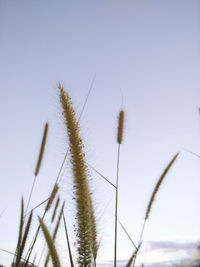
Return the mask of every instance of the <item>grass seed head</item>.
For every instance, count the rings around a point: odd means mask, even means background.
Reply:
[[[118,126],[117,137],[117,141],[120,145],[122,143],[123,137],[124,120],[124,112],[122,109],[119,113],[118,120]]]

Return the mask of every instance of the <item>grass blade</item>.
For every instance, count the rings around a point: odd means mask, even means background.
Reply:
[[[38,219],[39,217],[39,222],[43,233],[49,249],[53,264],[54,267],[61,267],[60,261],[58,255],[58,254],[55,247],[54,242],[46,226],[43,221],[39,216]]]
[[[63,213],[63,219],[64,223],[65,231],[67,242],[68,249],[70,261],[71,267],[74,267],[73,258],[72,256],[70,244],[68,234],[66,222],[64,212]]]

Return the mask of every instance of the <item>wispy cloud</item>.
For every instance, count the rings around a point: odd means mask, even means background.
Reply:
[[[163,253],[168,252],[166,253],[172,252],[176,252],[182,250],[183,250],[187,252],[191,250],[196,248],[197,247],[197,243],[195,242],[183,242],[165,241],[148,241],[146,244],[144,251],[145,252],[147,252],[155,250],[164,250],[162,251]]]
[[[164,241],[149,241],[144,243],[146,243],[143,249],[141,250],[139,259],[138,259],[140,263],[135,266],[140,267],[143,259],[145,267],[183,267],[193,267],[200,266],[200,253],[200,249],[198,249],[198,242],[183,242],[163,240]],[[104,267],[113,266],[113,260],[109,260],[102,263],[98,266]],[[126,266],[128,259],[118,260],[117,266],[122,267]]]

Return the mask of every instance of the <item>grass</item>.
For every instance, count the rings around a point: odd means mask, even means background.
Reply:
[[[69,257],[69,261],[66,266],[73,266],[87,267],[98,266],[97,262],[99,246],[99,235],[97,231],[96,220],[96,216],[88,176],[88,168],[83,149],[83,142],[79,132],[79,123],[80,117],[76,120],[76,115],[70,98],[63,86],[59,83],[58,87],[60,95],[60,101],[62,108],[64,121],[66,128],[66,132],[69,142],[69,147],[66,147],[66,153],[57,177],[56,177],[54,186],[48,198],[28,212],[28,208],[30,204],[35,184],[36,178],[38,176],[44,153],[48,130],[48,123],[45,124],[39,155],[36,166],[34,179],[29,196],[25,212],[24,211],[24,199],[21,200],[21,212],[18,239],[15,252],[8,252],[13,254],[13,267],[25,266],[29,266],[31,257],[33,259],[33,251],[41,229],[48,250],[44,266],[49,266],[50,261],[54,267],[61,267],[61,257],[56,247],[56,242],[55,242],[59,227],[63,222],[64,230],[63,234],[66,238],[66,242],[68,249]],[[124,110],[120,110],[118,118],[117,141],[118,148],[116,174],[116,184],[111,183],[108,179],[92,166],[90,166],[99,176],[102,179],[110,185],[115,192],[115,216],[114,227],[115,233],[113,242],[114,246],[113,266],[116,267],[118,254],[117,248],[118,238],[118,224],[121,226],[125,233],[132,242],[134,249],[133,253],[127,261],[126,267],[135,266],[138,253],[142,244],[142,240],[146,223],[150,215],[154,201],[164,180],[170,169],[178,157],[179,153],[176,154],[167,166],[155,186],[150,197],[147,207],[144,221],[138,242],[133,241],[131,237],[123,225],[119,220],[118,215],[119,172],[120,160],[120,151],[123,139]],[[76,254],[73,255],[70,242],[67,224],[71,219],[65,217],[64,212],[65,201],[59,208],[60,199],[59,192],[59,178],[67,155],[70,157],[74,188],[73,192],[76,205]],[[45,204],[43,215],[38,218],[38,226],[27,249],[26,248],[27,237],[30,233],[32,218],[38,207]],[[45,223],[45,218],[47,213],[51,213],[51,218],[49,223]],[[53,232],[52,234],[50,229],[56,219],[57,219]],[[37,257],[34,258],[37,266]],[[41,257],[45,253],[43,249]],[[86,102],[85,103],[81,115],[82,115]],[[58,196],[56,202],[55,201],[56,196]],[[89,93],[86,100],[87,101]]]

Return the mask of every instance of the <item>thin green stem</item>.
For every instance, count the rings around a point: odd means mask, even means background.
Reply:
[[[119,166],[120,150],[120,144],[118,144],[118,148],[117,163],[117,168],[116,185],[116,193],[115,210],[115,233],[114,250],[114,267],[116,267],[117,259],[117,225],[118,209],[118,189],[119,173]]]
[[[48,198],[46,199],[32,209],[31,210],[31,211],[30,210],[26,215],[26,216],[30,214],[32,210],[33,211],[45,203],[50,199]],[[24,215],[24,217],[25,217],[25,216]]]
[[[137,248],[137,247],[132,239],[123,225],[118,218],[118,221],[120,225],[126,234],[133,245],[136,250]]]
[[[68,234],[66,222],[64,212],[63,212],[62,216],[63,214],[63,219],[64,223],[65,231],[67,242],[69,255],[71,266],[72,267],[74,267],[72,255],[71,250],[69,239]]]
[[[26,260],[24,265],[23,266],[23,267],[27,267],[27,265],[28,263],[32,252],[38,236],[40,229],[41,225],[40,227],[40,223],[37,229],[34,237],[27,253],[25,258]],[[46,209],[43,214],[42,219],[43,220],[46,214]]]
[[[29,206],[33,191],[37,177],[35,174],[33,182],[29,196],[28,202],[26,208],[25,213],[25,217],[27,213],[27,211]]]
[[[136,260],[138,253],[139,250],[142,242],[142,239],[145,227],[147,219],[145,219],[143,223],[142,229],[140,235],[137,248],[133,262],[133,267],[135,266]]]
[[[111,185],[116,189],[116,186],[111,182],[103,175],[101,173],[88,163],[86,164],[101,177],[107,182]]]

